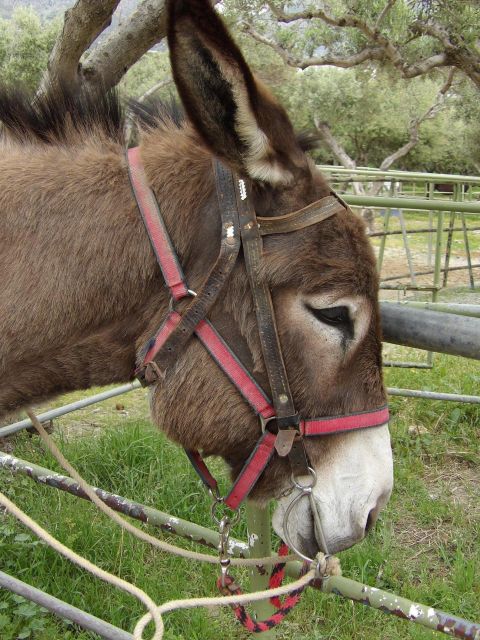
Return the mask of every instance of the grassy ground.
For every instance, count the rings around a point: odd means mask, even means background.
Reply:
[[[391,398],[391,429],[395,461],[395,491],[375,530],[363,543],[341,555],[344,574],[480,623],[480,406]],[[55,436],[63,451],[89,482],[113,492],[210,527],[209,500],[182,452],[149,425],[146,391],[139,390],[55,420]],[[164,556],[119,530],[89,504],[21,477],[0,473],[0,486],[18,505],[68,546],[106,569],[138,584],[158,603],[181,596],[216,595],[214,568]],[[128,630],[143,612],[135,600],[96,580],[53,553],[7,515],[0,513],[0,568],[64,600]],[[310,592],[278,631],[278,638],[355,640],[424,639],[438,635],[402,621],[331,596]],[[40,609],[8,593],[0,591],[0,640],[93,640],[97,637],[60,621]],[[476,362],[437,355],[434,370],[386,370],[387,385],[478,395],[480,367]],[[215,640],[227,637],[240,640],[247,637],[227,609],[204,609],[167,615],[166,640]],[[0,447],[12,446],[16,456],[59,471],[55,462],[45,452],[37,437],[24,433]],[[407,271],[401,236],[389,237],[385,256],[389,274]],[[480,303],[479,293],[464,288],[442,291],[439,299]],[[389,346],[384,353],[387,360],[425,360],[425,353]],[[415,261],[425,263],[425,237],[410,235]],[[480,233],[470,233],[474,262],[480,262]],[[408,228],[427,226],[428,216],[409,216]],[[459,259],[464,256],[461,234],[455,234],[453,248]],[[247,537],[243,520],[233,532],[238,539]],[[86,394],[73,394],[50,405],[62,405]],[[468,284],[466,272],[461,272],[458,286]],[[217,474],[222,476],[222,464],[216,463]],[[480,218],[470,222],[480,227]],[[236,572],[243,582],[246,575]]]
[[[395,461],[395,490],[391,501],[372,534],[363,543],[341,555],[344,574],[470,619],[480,621],[480,463],[478,451],[480,432],[480,406],[392,398],[392,433]],[[90,483],[210,527],[208,500],[183,454],[150,426],[145,392],[140,390],[56,420],[56,439],[70,460]],[[215,573],[212,568],[164,556],[119,530],[89,504],[21,477],[1,473],[0,484],[10,497],[59,539],[104,568],[136,583],[159,602],[178,597],[214,594]],[[21,526],[5,514],[0,517],[0,566],[6,571],[127,630],[142,612],[136,601],[85,574],[33,539]],[[338,598],[311,592],[280,628],[278,638],[339,639],[430,638],[436,634]],[[29,637],[39,640],[93,640],[95,636],[68,625],[3,591],[0,595],[0,637],[4,640]],[[477,394],[480,377],[479,363],[439,356],[432,371],[387,370],[387,384]],[[233,620],[230,610],[201,610],[168,615],[165,637],[169,640],[240,638],[248,637]],[[43,450],[38,438],[23,434],[14,441],[15,455],[56,470],[56,464]],[[392,346],[387,358],[411,358]],[[245,537],[244,523],[235,530],[236,537]]]

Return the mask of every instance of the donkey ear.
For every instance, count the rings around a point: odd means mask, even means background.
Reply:
[[[223,22],[213,9],[210,0],[169,0],[168,11],[168,39],[173,74],[177,88],[189,118],[207,145],[219,156],[239,172],[252,178],[276,186],[289,185],[307,165],[306,157],[298,145],[292,126],[285,111],[267,90],[252,74],[239,49],[230,36]]]

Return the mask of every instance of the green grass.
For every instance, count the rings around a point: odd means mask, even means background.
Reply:
[[[395,462],[395,491],[374,532],[361,544],[341,554],[343,574],[473,620],[480,621],[480,468],[478,449],[480,434],[480,406],[391,398],[392,434]],[[181,451],[150,426],[145,392],[140,390],[56,420],[55,438],[67,456],[90,483],[210,527],[209,500]],[[215,595],[215,568],[163,555],[121,531],[88,503],[28,480],[1,472],[0,486],[18,505],[68,546],[106,569],[134,582],[158,602],[180,597]],[[5,514],[0,516],[0,565],[6,572],[130,631],[143,610],[134,599],[87,575],[34,539],[22,526]],[[278,638],[358,640],[431,638],[438,634],[341,599],[309,591],[293,614],[279,627]],[[97,637],[65,623],[3,591],[0,595],[0,639],[9,640],[24,637],[40,640],[92,640]],[[432,371],[387,370],[387,385],[477,394],[480,380],[480,366],[475,362],[438,355]],[[229,609],[197,610],[166,615],[166,640],[246,638],[247,634],[235,623]],[[22,434],[14,441],[15,455],[53,469],[59,469],[36,437]],[[411,355],[393,346],[388,357],[411,359]],[[235,537],[246,537],[244,518],[234,531]],[[222,465],[215,463],[216,472],[222,475]],[[243,583],[245,572],[236,572]]]

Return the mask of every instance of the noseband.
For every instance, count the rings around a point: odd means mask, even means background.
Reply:
[[[296,411],[289,384],[278,335],[270,290],[260,273],[263,249],[263,235],[289,233],[318,223],[345,209],[346,205],[334,193],[287,215],[263,218],[256,215],[250,190],[246,182],[236,176],[218,160],[214,161],[214,173],[222,226],[219,254],[201,289],[196,294],[189,287],[160,212],[155,196],[148,184],[138,148],[129,149],[127,159],[131,185],[149,237],[171,297],[170,311],[162,325],[144,348],[136,375],[143,385],[147,386],[162,380],[190,338],[195,335],[258,416],[260,423],[260,437],[228,495],[222,499],[217,484],[198,451],[186,450],[187,454],[199,476],[215,498],[214,507],[222,503],[235,512],[254,487],[275,451],[281,457],[288,457],[291,469],[293,486],[300,490],[299,498],[307,494],[311,497],[315,475],[309,464],[304,442],[305,438],[380,426],[388,421],[389,415],[387,405],[374,410],[338,416],[306,419]],[[241,247],[253,297],[263,357],[271,390],[271,400],[215,329],[207,317],[230,275],[235,264]],[[191,297],[191,302],[182,315],[174,308],[179,299]],[[305,485],[298,481],[302,476],[310,477]]]

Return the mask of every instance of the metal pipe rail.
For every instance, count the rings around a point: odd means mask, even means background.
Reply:
[[[441,312],[408,308],[400,304],[381,302],[380,305],[382,321],[383,337],[384,341],[400,345],[438,352],[480,360],[480,319],[472,317],[447,314]]]
[[[480,268],[480,263],[478,264],[469,264],[457,266],[450,266],[447,268],[442,268],[438,270],[439,273],[443,273],[455,271],[469,270],[476,269]],[[389,276],[381,279],[381,284],[401,279],[410,278],[412,273],[404,273],[393,276]],[[423,276],[428,275],[435,274],[435,269],[427,269],[429,270],[415,271],[415,276]]]
[[[393,231],[369,232],[367,234],[369,238],[380,237],[382,238],[387,236],[400,235],[404,234],[402,230],[391,230]],[[437,233],[437,230],[433,228],[423,228],[421,229],[408,229],[407,233],[409,236],[413,234],[430,234]],[[442,232],[453,232],[464,231],[464,227],[456,227],[452,228],[442,228]],[[476,227],[468,227],[467,230],[468,232],[473,231],[479,231],[480,227],[474,226]]]
[[[52,613],[60,617],[68,620],[78,625],[84,629],[93,632],[105,640],[133,640],[133,635],[61,600],[13,577],[0,570],[0,587],[6,589],[31,601],[47,609]]]
[[[456,212],[480,215],[480,202],[458,201],[440,199],[436,200],[433,199],[402,197],[374,196],[346,194],[342,194],[342,197],[348,205],[359,207],[382,208],[390,209],[394,208],[399,209],[406,209],[418,211],[427,211],[425,210]]]
[[[480,304],[449,303],[437,302],[405,301],[395,303],[401,306],[421,309],[459,315],[463,315],[473,317],[480,318]]]
[[[141,384],[137,381],[119,386],[109,390],[90,396],[55,409],[50,410],[37,416],[41,423],[51,420],[94,404],[119,395],[132,391],[141,387]],[[25,419],[0,428],[0,438],[6,437],[12,435],[17,432],[33,426],[30,419]]]
[[[440,182],[474,184],[480,185],[480,176],[467,176],[459,174],[445,174],[435,173],[413,172],[398,170],[389,170],[383,171],[377,168],[363,167],[358,167],[354,169],[331,165],[316,165],[322,172],[329,173],[336,173],[340,175],[360,175],[373,176],[374,178],[387,180],[396,178],[400,180],[422,180],[426,182]]]
[[[96,494],[113,510],[145,523],[155,526],[170,534],[174,534],[214,549],[218,549],[219,537],[217,532],[150,507],[98,488],[93,487]],[[11,455],[0,451],[0,470],[5,470],[25,475],[40,484],[52,487],[71,494],[82,499],[89,501],[88,497],[77,483],[71,478],[35,464],[22,460]],[[238,557],[248,557],[249,549],[246,543],[230,538],[229,543],[229,552]]]
[[[388,395],[393,396],[420,398],[431,400],[449,401],[472,404],[480,404],[480,396],[447,393],[419,390],[396,388],[387,388]],[[412,366],[413,363],[406,363]]]
[[[392,614],[425,627],[467,640],[480,640],[480,625],[422,604],[414,602],[386,591],[339,576],[332,576],[315,582],[312,586],[325,593],[333,594],[369,606],[385,613]],[[73,620],[72,615],[76,616],[75,622],[85,628],[93,630],[107,640],[130,640],[131,636],[125,632],[102,621],[46,594],[0,572],[0,585],[17,593],[17,589],[23,588],[21,595],[42,605],[61,616]],[[0,457],[0,468],[7,469],[24,474],[36,481],[70,492],[76,483],[70,478],[2,453]],[[155,524],[151,518],[146,520],[139,514],[152,513],[154,509],[130,501],[100,489],[95,489],[103,499],[113,495],[116,499],[114,505],[108,502],[113,508],[135,518]],[[199,538],[190,535],[186,532],[175,529],[168,531],[209,546],[212,539],[218,539],[218,533],[183,520],[188,525],[209,532],[209,535]],[[239,555],[239,548],[250,556],[248,544],[236,541],[230,550],[233,555]],[[301,562],[292,562],[287,565],[287,575],[298,577],[301,567]],[[164,514],[171,522],[180,520]],[[94,623],[98,629],[86,625]],[[264,572],[264,567],[258,566],[259,571]],[[36,599],[42,597],[43,603]],[[264,509],[264,518],[268,517]],[[57,611],[57,605],[62,609]]]

